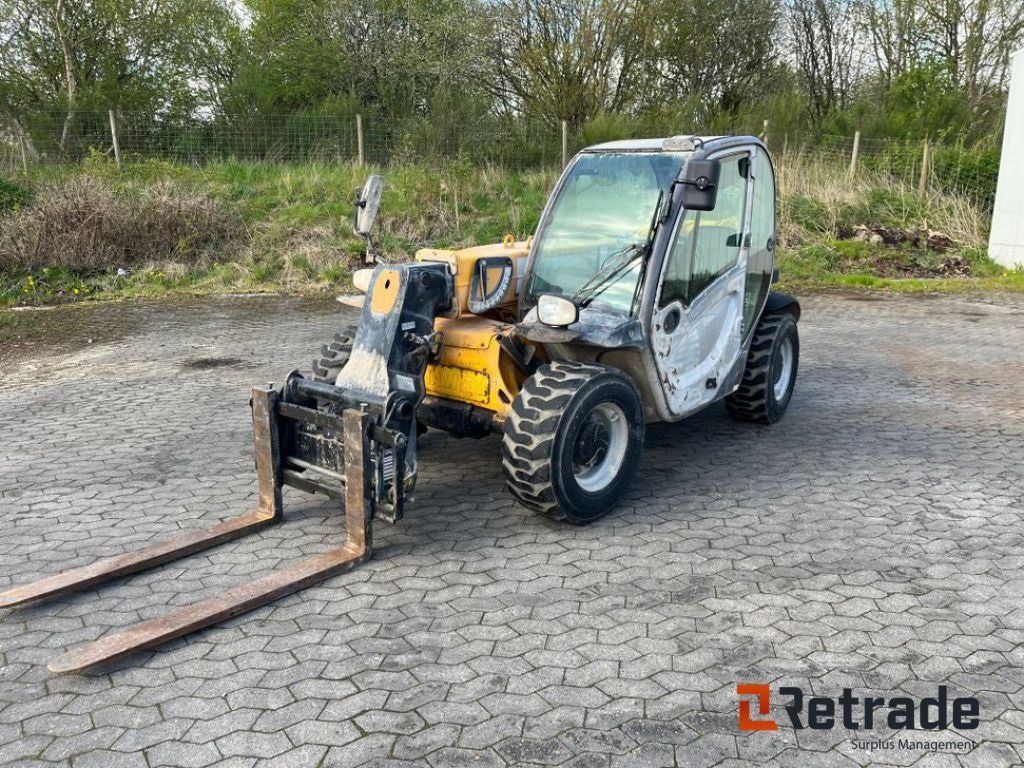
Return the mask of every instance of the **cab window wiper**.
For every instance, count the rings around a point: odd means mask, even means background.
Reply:
[[[609,256],[600,270],[573,295],[572,300],[578,307],[582,308],[588,305],[603,291],[638,260],[644,257],[649,249],[650,240],[632,243]]]
[[[638,260],[644,259],[650,252],[657,229],[661,222],[660,214],[664,197],[664,190],[660,190],[654,209],[646,238],[643,242],[635,242],[614,253],[606,259],[601,269],[574,294],[573,300],[580,309],[587,306],[618,277],[628,269]]]

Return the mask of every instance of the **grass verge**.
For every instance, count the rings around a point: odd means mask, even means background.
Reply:
[[[188,294],[280,292],[324,295],[350,290],[350,273],[362,263],[365,244],[351,233],[352,195],[370,173],[382,173],[387,181],[377,226],[380,251],[390,260],[405,259],[422,246],[459,247],[498,241],[509,231],[522,238],[532,232],[557,174],[556,170],[515,172],[452,162],[441,168],[411,164],[385,169],[341,165],[293,165],[223,162],[196,168],[155,161],[132,162],[121,171],[100,156],[81,165],[38,168],[28,179],[0,179],[0,306]],[[837,288],[909,292],[1024,291],[1024,272],[1003,270],[984,254],[988,215],[967,199],[936,193],[922,195],[866,173],[852,179],[840,170],[796,156],[778,156],[781,288],[798,292]]]

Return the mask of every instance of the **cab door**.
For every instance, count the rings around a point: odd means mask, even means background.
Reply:
[[[652,348],[661,384],[670,412],[680,418],[700,409],[724,394],[720,388],[742,352],[745,287],[750,246],[751,152],[730,150],[715,158],[722,162],[715,210],[709,211],[683,211],[678,219],[663,270],[652,326]]]

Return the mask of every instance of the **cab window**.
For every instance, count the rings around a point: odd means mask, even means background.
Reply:
[[[749,156],[745,153],[723,158],[715,210],[703,212],[687,211],[680,222],[675,241],[671,249],[663,281],[660,305],[664,306],[677,300],[688,306],[710,284],[736,264],[741,249],[746,201],[746,187],[749,174]]]

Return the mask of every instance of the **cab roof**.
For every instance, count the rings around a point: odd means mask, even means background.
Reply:
[[[719,137],[715,136],[702,136],[681,135],[672,137],[639,139],[630,139],[611,141],[585,147],[584,152],[650,151],[692,151],[698,146]]]
[[[642,139],[630,139],[605,142],[587,147],[581,151],[589,153],[612,152],[655,152],[670,151],[693,152],[703,146],[725,140],[729,145],[744,143],[761,143],[756,137],[748,136],[732,136],[714,135],[708,136],[678,135],[670,137]]]

